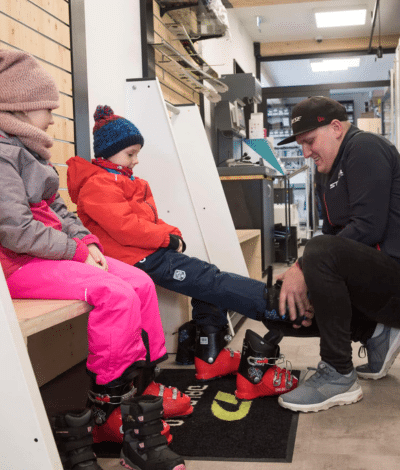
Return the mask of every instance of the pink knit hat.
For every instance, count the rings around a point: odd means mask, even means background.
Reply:
[[[21,51],[0,49],[0,111],[29,111],[45,109],[55,109],[59,107],[59,94],[57,86],[52,76],[41,66],[37,60],[27,53]]]

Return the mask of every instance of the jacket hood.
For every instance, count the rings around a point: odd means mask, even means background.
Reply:
[[[86,160],[78,156],[68,159],[66,163],[68,165],[67,176],[67,182],[69,194],[73,203],[77,204],[80,190],[92,176],[96,174],[102,173],[105,171],[99,167],[94,165]]]

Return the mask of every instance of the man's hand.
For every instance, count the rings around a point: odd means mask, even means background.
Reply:
[[[296,320],[297,316],[297,310],[301,317],[307,316],[307,320],[303,320],[302,325],[305,326],[310,326],[314,313],[313,308],[307,296],[307,288],[303,273],[298,264],[296,263],[284,273],[276,278],[283,281],[280,293],[280,299],[279,306],[281,316],[285,315],[287,306],[292,321]],[[295,328],[299,328],[299,325],[293,325]]]
[[[94,265],[106,271],[108,271],[108,266],[106,258],[104,256],[99,249],[96,244],[89,244],[88,246],[89,252],[89,256],[85,263],[88,264]],[[92,263],[89,258],[92,258],[95,264],[92,264]]]

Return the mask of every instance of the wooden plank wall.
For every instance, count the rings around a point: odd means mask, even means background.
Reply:
[[[74,156],[75,149],[72,79],[70,32],[69,0],[0,0],[0,48],[22,50],[30,53],[38,59],[43,67],[53,76],[57,83],[60,91],[60,107],[53,112],[55,124],[49,128],[48,133],[55,139],[52,151],[52,160],[60,176],[60,193],[70,210],[76,210],[75,206],[70,200],[67,189],[66,176],[67,167],[65,163],[67,159]]]
[[[155,51],[156,71],[156,75],[160,82],[161,88],[163,93],[164,99],[172,104],[190,104],[194,103],[200,105],[200,97],[198,93],[192,89],[185,83],[173,75],[164,68],[162,62],[162,55],[157,51]],[[167,13],[161,18],[159,6],[155,0],[153,1],[154,23],[154,42],[159,43],[163,39],[170,44],[181,53],[187,55],[186,51],[176,38],[163,24],[174,23],[174,20]],[[189,15],[191,9],[187,7],[186,11]]]

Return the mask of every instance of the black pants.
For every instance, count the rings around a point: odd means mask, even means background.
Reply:
[[[353,369],[351,341],[360,341],[364,344],[371,336],[378,322],[389,326],[400,328],[400,264],[382,252],[358,242],[337,236],[323,235],[311,239],[305,247],[303,258],[303,271],[309,294],[315,310],[315,317],[310,328],[301,327],[298,331],[291,326],[276,322],[268,322],[268,328],[279,329],[289,336],[320,336],[320,349],[321,359],[331,365],[341,374],[349,373]]]
[[[192,316],[198,326],[214,326],[221,327],[227,325],[227,310],[231,310],[242,314],[252,319],[261,320],[265,312],[266,302],[264,298],[265,284],[259,281],[235,274],[221,271],[217,266],[193,257],[165,248],[161,248],[134,265],[146,272],[156,284],[167,289],[192,297]]]

